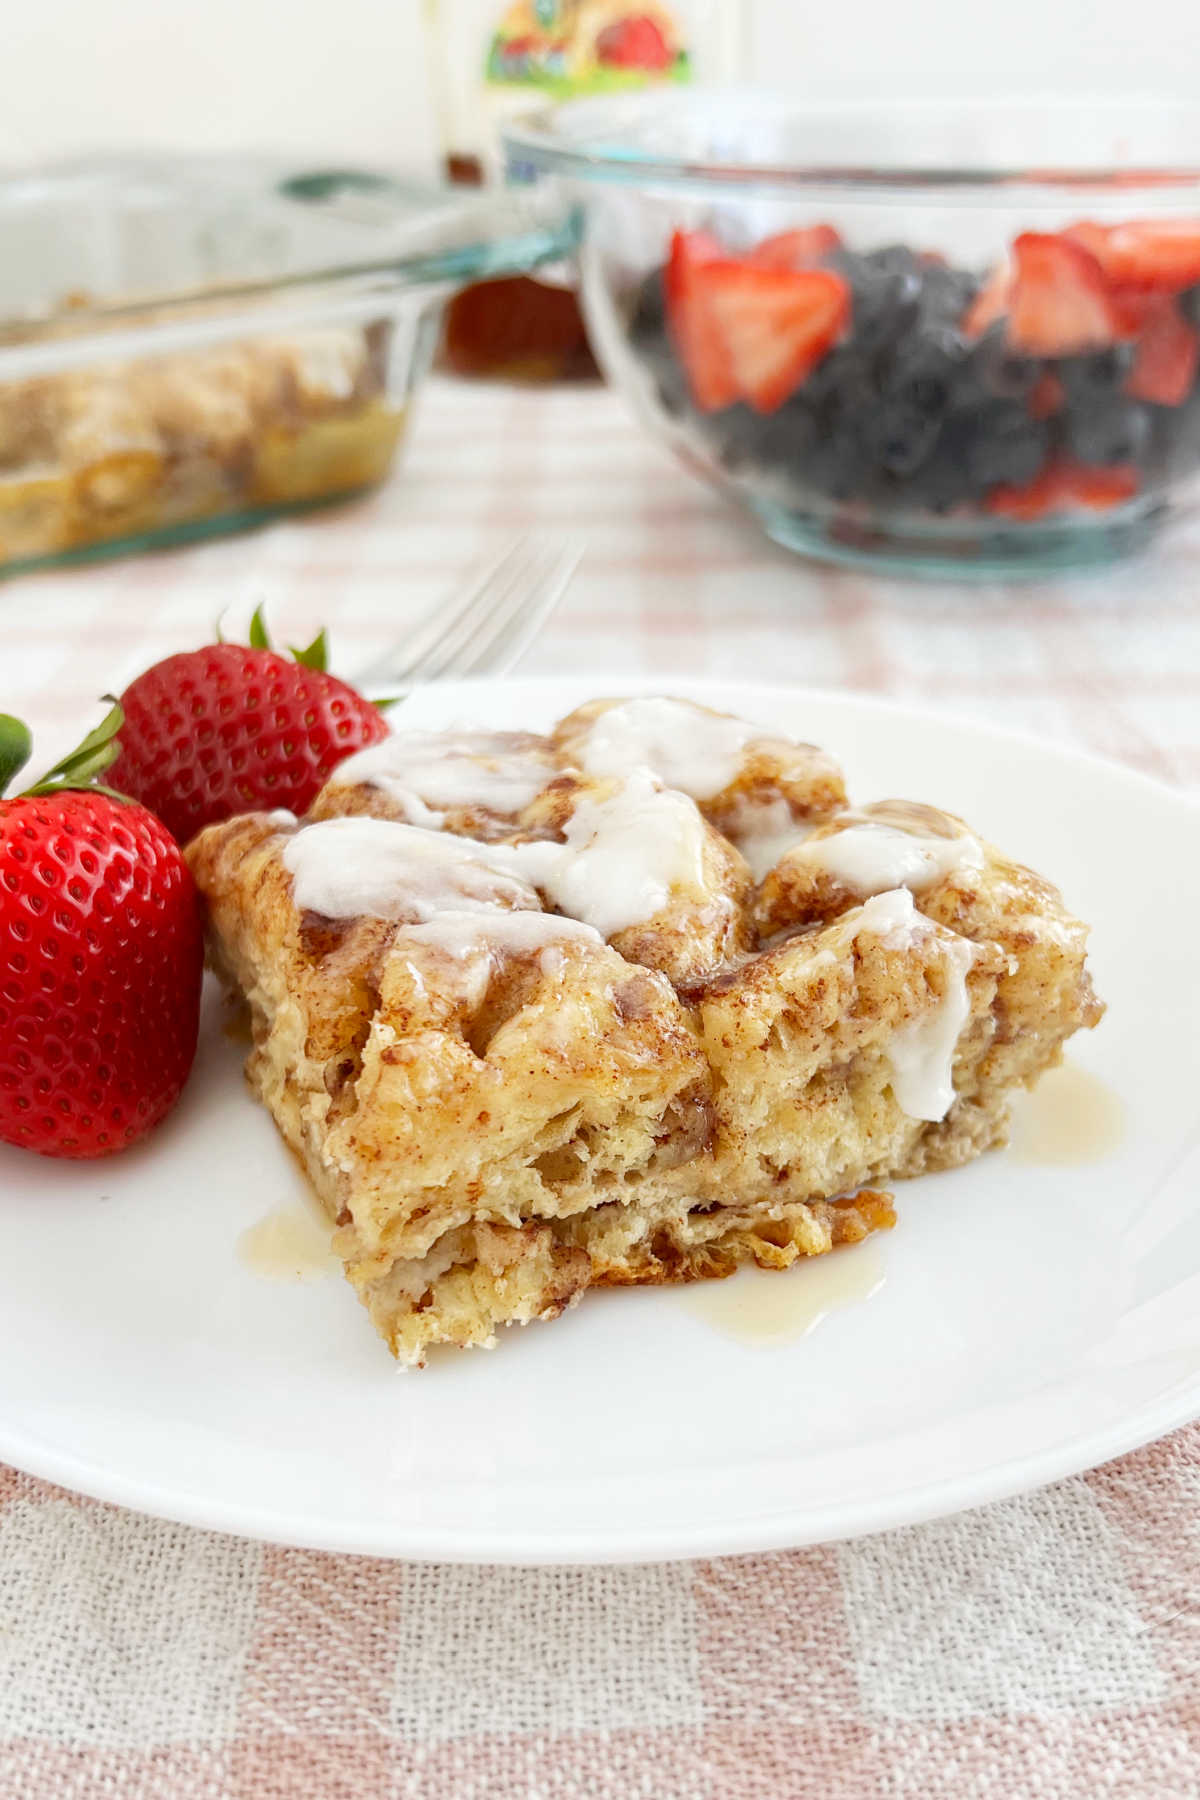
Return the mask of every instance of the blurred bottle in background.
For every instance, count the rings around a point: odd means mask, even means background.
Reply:
[[[512,0],[424,0],[444,174],[453,182],[477,184],[502,178],[498,130],[504,121],[539,104],[672,82],[720,83],[739,79],[745,70],[745,0]],[[487,281],[465,290],[447,308],[443,352],[445,363],[459,374],[542,381],[593,376],[596,372],[575,290],[524,277]]]

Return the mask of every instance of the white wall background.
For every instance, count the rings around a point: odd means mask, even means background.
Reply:
[[[419,0],[91,0],[0,0],[0,164],[18,164],[104,146],[259,147],[319,157],[332,153],[394,163],[423,161],[431,155],[431,131],[420,39]],[[750,0],[753,73],[777,86],[828,96],[1139,92],[1192,98],[1200,94],[1200,18],[1192,0],[1012,0],[994,9],[952,0]]]

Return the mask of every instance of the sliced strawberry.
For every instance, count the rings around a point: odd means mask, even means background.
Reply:
[[[1029,411],[1034,418],[1039,420],[1054,416],[1062,410],[1066,397],[1064,386],[1058,375],[1052,369],[1047,369],[1039,376],[1029,396],[1028,403]]]
[[[1195,384],[1200,363],[1200,335],[1183,317],[1173,299],[1160,295],[1156,309],[1147,320],[1138,339],[1133,365],[1125,385],[1125,392],[1134,398],[1164,406],[1178,406],[1189,396]]]
[[[1118,337],[1126,340],[1138,337],[1164,305],[1171,305],[1171,297],[1142,289],[1118,285],[1110,287],[1110,302],[1117,324]]]
[[[1064,229],[1060,236],[1078,244],[1090,252],[1108,275],[1107,252],[1111,228],[1094,221],[1081,221]]]
[[[689,231],[676,231],[673,235],[667,275],[669,281],[673,269],[679,266],[688,266],[724,258],[729,254],[724,246],[711,232],[701,230]]]
[[[967,337],[980,337],[1008,313],[1013,285],[1013,271],[1006,261],[993,270],[969,306],[962,322],[962,330]]]
[[[782,232],[762,240],[746,257],[746,261],[758,268],[778,270],[808,269],[819,265],[833,252],[841,247],[842,239],[835,228],[827,224],[818,225]]]
[[[1177,292],[1200,281],[1200,219],[1135,220],[1109,227],[1087,220],[1068,228],[1064,236],[1088,249],[1096,257],[1109,281],[1114,285],[1159,292]]]
[[[1100,512],[1110,510],[1134,497],[1140,491],[1141,479],[1138,469],[1133,464],[1115,464],[1104,467],[1085,465],[1064,458],[1058,469],[1059,489],[1063,504],[1076,509]]]
[[[1016,238],[1013,248],[1016,267],[1008,319],[1008,340],[1014,349],[1029,356],[1073,356],[1106,346],[1117,336],[1119,323],[1111,303],[1103,270],[1094,255],[1079,243],[1049,234],[1024,233]]]
[[[732,404],[739,397],[731,355],[717,328],[708,293],[699,280],[703,271],[725,255],[721,244],[707,232],[675,232],[663,278],[667,324],[675,348],[688,379],[694,401],[701,411],[717,411]]]
[[[720,339],[731,361],[738,395],[760,413],[772,413],[797,389],[840,337],[850,317],[851,292],[847,281],[829,270],[781,271],[757,268],[740,261],[726,260],[704,264],[697,277]]]
[[[1039,519],[1057,509],[1058,501],[1057,483],[1052,466],[1048,464],[1029,482],[1018,486],[1002,484],[992,489],[985,501],[985,510],[993,515],[1020,521],[1031,521]]]
[[[1139,491],[1140,481],[1137,470],[1131,465],[1100,467],[1080,464],[1064,457],[1048,463],[1033,481],[1021,486],[996,486],[985,501],[985,509],[994,515],[1022,522],[1032,522],[1060,512],[1075,510],[1107,511],[1131,498]]]

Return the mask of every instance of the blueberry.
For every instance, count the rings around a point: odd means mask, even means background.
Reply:
[[[938,413],[901,400],[883,402],[864,419],[861,437],[866,455],[882,469],[899,477],[911,476],[932,453],[940,432],[940,420]]]
[[[911,503],[939,513],[944,512],[972,497],[972,484],[968,472],[965,450],[968,434],[962,419],[951,416],[943,428],[934,451],[906,483],[906,493]]]
[[[637,347],[651,346],[666,340],[665,297],[662,270],[655,269],[647,276],[638,289],[628,328],[629,341]]]
[[[765,422],[761,416],[746,405],[740,403],[702,417],[702,433],[716,457],[731,474],[759,462],[760,443]]]
[[[822,260],[824,266],[839,273],[853,286],[868,279],[872,272],[872,266],[865,254],[851,250],[843,245],[839,245],[828,253]]]
[[[1069,403],[1086,406],[1095,401],[1108,399],[1122,388],[1133,362],[1134,348],[1131,344],[1118,344],[1092,354],[1061,359],[1057,366]]]
[[[819,429],[815,411],[801,392],[793,396],[773,414],[759,419],[755,443],[755,458],[763,467],[794,470],[800,466],[818,438]]]
[[[910,248],[900,243],[881,247],[865,254],[861,260],[866,267],[879,274],[890,276],[920,276],[925,266]]]
[[[1065,442],[1071,453],[1085,463],[1102,465],[1140,461],[1149,448],[1151,436],[1151,417],[1145,406],[1113,396],[1083,404],[1074,401],[1066,412],[1063,423]]]
[[[921,290],[919,305],[922,319],[953,324],[960,322],[978,291],[979,283],[976,277],[966,271],[935,263],[922,265],[920,270]]]
[[[898,347],[887,370],[887,391],[889,396],[927,417],[939,418],[947,409],[968,359],[969,350],[962,336],[951,327],[940,325],[917,330]]]
[[[660,369],[655,382],[655,397],[660,408],[670,417],[679,418],[690,410],[691,402],[689,385],[682,369],[676,363],[668,362]]]
[[[921,285],[914,258],[908,258],[912,266],[890,267],[879,262],[879,257],[890,253],[877,252],[864,256],[842,250],[828,258],[829,265],[843,274],[851,287],[853,343],[861,354],[868,355],[892,343],[912,327],[918,316]]]
[[[744,405],[739,404],[707,417],[704,422],[704,432],[719,459],[731,473],[755,468],[772,473],[781,473],[798,466],[818,434],[812,410],[800,396],[793,396],[773,414],[763,415]]]
[[[662,272],[656,269],[646,277],[637,291],[627,329],[629,345],[643,366],[653,376],[659,405],[671,416],[677,417],[689,409],[690,399],[686,376],[676,357],[666,327]]]
[[[977,340],[971,350],[963,386],[979,397],[990,397],[1014,400],[1024,399],[1033,388],[1044,366],[1031,358],[1014,353],[1008,343],[1005,325],[998,322]]]
[[[861,346],[868,353],[891,347],[913,330],[919,318],[920,289],[916,277],[899,274],[883,278],[881,282],[855,297],[856,335]]]
[[[669,344],[664,340],[653,347],[642,345],[638,353],[641,366],[652,381],[658,405],[670,416],[679,417],[692,410],[690,385],[685,371]]]
[[[869,498],[871,493],[869,475],[863,461],[862,450],[855,434],[847,431],[838,431],[818,437],[796,472],[801,484],[834,501]]]
[[[822,360],[808,378],[801,391],[807,401],[822,412],[822,423],[832,425],[845,411],[875,403],[880,391],[873,358],[864,351],[856,333]]]
[[[873,318],[887,302],[892,312],[891,338],[916,325],[957,327],[978,288],[978,281],[969,272],[924,259],[902,246],[890,246],[862,258],[856,290],[862,289],[861,302]]]
[[[791,401],[776,417],[777,436],[772,436],[773,468],[790,476],[799,488],[837,500],[867,497],[873,475],[859,434],[863,420],[873,414],[874,398],[865,395],[852,371],[847,381],[814,405],[807,405],[802,413]]]
[[[1148,410],[1153,422],[1153,460],[1156,471],[1170,479],[1183,479],[1195,474],[1200,467],[1200,387],[1178,407],[1151,406]]]
[[[1046,423],[1033,419],[1022,404],[1006,400],[994,400],[964,416],[965,438],[963,449],[966,471],[972,487],[985,490],[997,484],[1023,485],[1034,478],[1042,466],[1050,445],[1050,432]]]
[[[821,480],[838,491],[838,497],[846,497],[849,472],[853,470],[864,478],[872,460],[863,444],[861,432],[864,421],[873,416],[877,401],[873,398],[860,397],[856,405],[852,395],[855,390],[847,389],[835,403],[826,403],[814,409],[815,428],[804,458],[805,473],[813,466],[824,470]]]

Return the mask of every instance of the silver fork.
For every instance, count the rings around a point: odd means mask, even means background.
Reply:
[[[514,541],[448,608],[436,608],[405,641],[355,673],[353,683],[365,692],[379,688],[399,697],[416,686],[454,677],[505,673],[517,663],[562,597],[580,561],[583,547],[527,536]]]

